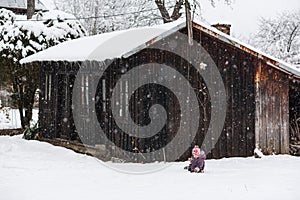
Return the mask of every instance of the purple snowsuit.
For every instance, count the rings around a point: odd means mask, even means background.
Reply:
[[[198,167],[200,169],[199,173],[202,170],[204,170],[205,162],[204,160],[206,159],[206,155],[205,154],[201,154],[198,158],[193,158],[190,165],[188,170],[192,172],[194,172],[194,169]]]

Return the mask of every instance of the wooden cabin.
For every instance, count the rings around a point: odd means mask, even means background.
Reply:
[[[26,15],[27,11],[27,1],[25,0],[1,0],[0,3],[0,8],[4,8],[8,10],[10,10],[16,14],[25,15]],[[36,0],[35,3],[35,10],[36,12],[40,11],[44,11],[48,10],[45,6],[40,0]]]
[[[176,95],[169,94],[167,88],[160,88],[163,93],[159,94],[150,87],[146,90],[140,89],[132,95],[141,102],[123,100],[127,93],[127,86],[134,83],[136,79],[128,79],[122,83],[119,102],[122,106],[129,107],[130,113],[126,113],[126,109],[120,109],[120,115],[130,117],[139,125],[149,124],[149,110],[143,115],[143,110],[156,103],[161,105],[168,110],[168,117],[171,121],[172,126],[165,126],[160,135],[155,138],[139,138],[124,134],[119,134],[121,131],[109,111],[115,105],[107,99],[112,96],[111,92],[124,72],[123,68],[132,69],[143,64],[152,63],[164,64],[172,67],[182,74],[190,83],[198,99],[200,116],[199,121],[189,117],[187,120],[199,125],[196,133],[188,149],[176,159],[185,160],[190,154],[190,150],[194,144],[203,145],[204,139],[211,123],[215,120],[212,114],[211,101],[212,97],[207,88],[204,80],[198,72],[186,66],[190,65],[186,60],[167,51],[151,48],[152,45],[176,44],[176,34],[188,35],[185,22],[175,22],[150,29],[133,29],[131,35],[126,31],[114,32],[75,40],[61,44],[26,58],[21,61],[27,65],[34,63],[40,65],[40,87],[39,124],[43,138],[60,139],[79,142],[85,139],[78,137],[78,132],[84,130],[90,146],[96,146],[106,149],[113,148],[105,141],[108,139],[120,148],[130,152],[138,147],[139,153],[143,153],[155,148],[166,145],[174,137],[174,129],[178,130],[180,115],[180,109],[176,100]],[[291,127],[300,116],[300,69],[260,52],[211,26],[198,22],[193,22],[193,40],[198,42],[209,55],[216,65],[223,81],[226,94],[217,94],[220,98],[225,95],[226,104],[222,108],[225,112],[224,126],[220,127],[221,133],[219,138],[211,138],[205,143],[216,143],[208,154],[208,158],[216,158],[242,156],[253,156],[254,149],[258,147],[266,154],[288,154],[290,150]],[[109,69],[98,75],[94,70],[102,67],[110,61]],[[156,93],[150,103],[146,101],[149,91]],[[77,79],[81,92],[73,94]],[[78,101],[81,106],[74,114],[74,101]],[[115,43],[113,38],[105,45],[105,41],[115,37],[122,38]],[[101,44],[103,49],[97,50],[95,55],[92,54]],[[78,118],[78,112],[83,120],[79,121],[73,117]],[[157,157],[152,160],[162,160],[166,158]],[[183,87],[174,81],[175,87]],[[100,105],[96,103],[98,97],[101,101]],[[113,48],[113,56],[108,52]],[[104,129],[104,135],[98,129]],[[186,138],[192,137],[187,133]],[[210,65],[205,67],[210,70]],[[176,146],[173,151],[177,151]]]

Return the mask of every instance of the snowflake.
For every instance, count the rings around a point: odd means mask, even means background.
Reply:
[[[207,64],[206,64],[202,62],[201,62],[199,66],[200,70],[206,70]]]

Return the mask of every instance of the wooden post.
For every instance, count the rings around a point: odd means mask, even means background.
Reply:
[[[193,43],[193,32],[192,25],[191,16],[190,5],[188,1],[189,0],[185,0],[185,5],[186,17],[186,21],[188,32],[188,37],[189,45],[191,45],[192,47]]]
[[[27,0],[27,19],[31,19],[35,11],[35,0]]]

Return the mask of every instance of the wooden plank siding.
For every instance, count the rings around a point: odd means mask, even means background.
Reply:
[[[205,50],[209,53],[219,69],[225,86],[227,98],[226,118],[222,134],[213,152],[215,154],[211,156],[214,158],[228,157],[235,156],[248,156],[253,155],[254,145],[254,129],[255,125],[254,116],[255,105],[254,100],[254,57],[207,34],[201,32],[201,43]],[[193,32],[197,33],[197,29]]]
[[[118,104],[129,107],[130,113],[125,113],[124,108],[120,111],[122,115],[129,114],[137,124],[146,125],[149,117],[142,112],[154,104],[161,104],[167,111],[169,120],[158,138],[152,138],[148,140],[135,138],[126,134],[115,134],[123,132],[116,125],[111,112],[117,102],[110,102],[111,93],[116,83],[123,74],[122,69],[126,68],[128,70],[146,63],[162,63],[179,71],[190,83],[199,100],[204,106],[200,106],[200,121],[194,123],[199,123],[200,127],[190,147],[178,160],[186,160],[190,155],[190,151],[194,144],[202,145],[210,122],[214,123],[214,119],[210,119],[211,113],[211,106],[209,92],[201,75],[183,59],[171,53],[155,49],[144,49],[127,58],[115,59],[108,69],[100,77],[88,68],[86,69],[87,93],[90,99],[99,97],[102,103],[96,104],[97,118],[91,121],[98,121],[106,135],[101,134],[94,124],[83,120],[78,127],[75,127],[72,110],[72,95],[75,78],[79,78],[78,72],[81,62],[41,62],[41,83],[40,114],[39,118],[43,136],[47,138],[60,138],[80,141],[77,132],[83,129],[89,133],[86,137],[90,138],[94,145],[102,145],[108,149],[113,147],[104,142],[106,137],[120,148],[131,151],[137,146],[142,153],[165,145],[171,140],[178,129],[180,118],[180,110],[177,100],[166,88],[160,87],[161,95],[150,85],[145,86],[134,93],[129,102],[124,101],[127,86],[139,80],[131,78],[122,82],[120,98]],[[241,50],[195,28],[193,32],[195,40],[200,42],[203,48],[208,52],[218,68],[223,80],[226,92],[226,117],[220,138],[210,138],[209,143],[215,140],[219,140],[211,152],[207,152],[209,158],[217,158],[239,156],[252,156],[256,144],[260,145],[265,153],[288,153],[289,135],[288,129],[289,125],[289,76],[269,66],[259,58]],[[88,119],[90,110],[93,110],[94,102],[82,108],[82,119]],[[90,61],[88,65],[96,68],[101,66],[101,62]],[[150,93],[155,94],[149,103],[145,97]],[[47,97],[49,84],[51,89],[51,98]],[[181,87],[176,81],[168,80],[177,87]],[[157,160],[163,160],[162,155],[152,159]],[[97,94],[90,94],[93,89],[97,89]],[[83,94],[77,94],[76,99],[81,99]],[[181,29],[180,33],[187,34],[185,29]],[[163,43],[169,38],[165,38],[158,42]],[[50,85],[49,74],[53,78]],[[190,108],[190,104],[185,104],[186,108]],[[188,133],[184,139],[191,137]],[[155,73],[155,69],[148,73]]]
[[[256,125],[255,131],[256,145],[260,147],[265,154],[270,154],[289,153],[289,116],[288,112],[289,108],[289,76],[283,73],[278,70],[271,67],[268,64],[261,60],[257,60],[255,66],[255,73],[256,93],[255,97],[256,107],[255,117]]]

